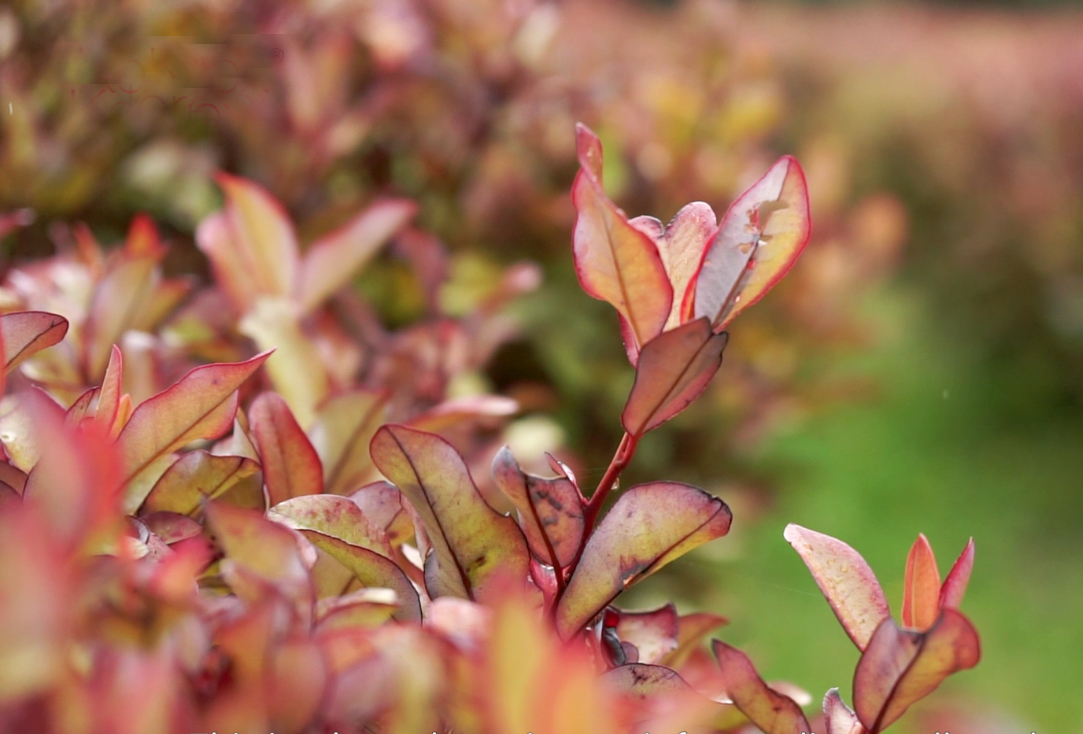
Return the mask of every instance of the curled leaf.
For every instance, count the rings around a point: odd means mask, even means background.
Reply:
[[[812,730],[799,705],[791,698],[768,687],[756,671],[748,657],[738,650],[716,639],[711,646],[717,658],[721,672],[721,683],[727,695],[744,715],[766,734],[806,734]]]
[[[727,333],[712,333],[711,324],[705,319],[698,319],[656,336],[643,347],[636,369],[636,379],[622,415],[622,424],[630,435],[639,436],[675,416],[691,403],[705,388],[721,365],[723,351],[728,339]]]
[[[581,558],[557,607],[555,619],[558,631],[564,639],[570,637],[616,597],[622,590],[703,543],[725,535],[729,530],[732,517],[730,510],[722,500],[690,485],[672,482],[656,482],[632,487],[619,498],[588,540]]]
[[[977,633],[966,617],[952,609],[944,609],[935,624],[925,632],[900,628],[891,618],[885,619],[876,629],[856,668],[854,680],[854,695],[855,711],[863,726],[873,734],[880,732],[899,718],[909,706],[929,694],[952,673],[975,666],[980,658],[980,643]]]
[[[826,734],[866,734],[864,729],[856,715],[842,700],[837,688],[831,688],[825,696],[823,706],[826,730]]]
[[[872,570],[861,556],[850,546],[832,537],[791,523],[785,529],[784,536],[801,557],[845,630],[860,650],[864,650],[877,626],[891,614],[883,591]]]

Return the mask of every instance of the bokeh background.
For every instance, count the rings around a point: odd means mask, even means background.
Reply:
[[[618,414],[631,381],[611,309],[579,292],[570,261],[574,121],[591,124],[606,144],[606,188],[626,211],[667,219],[688,200],[705,200],[719,212],[781,153],[797,154],[809,176],[814,218],[813,241],[786,282],[734,324],[722,371],[700,403],[646,439],[625,481],[669,478],[696,483],[728,499],[736,516],[733,533],[644,585],[629,602],[646,605],[674,597],[682,609],[708,609],[731,617],[723,636],[749,652],[767,678],[792,680],[818,697],[831,685],[848,692],[856,654],[781,532],[792,521],[840,537],[864,553],[898,607],[906,552],[918,531],[930,537],[944,571],[973,534],[978,561],[964,609],[982,633],[985,659],[900,723],[899,732],[1083,732],[1083,701],[1074,690],[1083,674],[1083,259],[1083,14],[1070,3],[739,3],[717,0],[654,3],[608,0],[323,0],[263,2],[17,0],[0,8],[0,225],[3,267],[70,247],[76,223],[84,222],[105,242],[119,240],[136,212],[150,212],[172,242],[170,270],[206,274],[206,264],[191,242],[195,225],[221,202],[210,175],[219,168],[258,180],[282,200],[305,237],[321,233],[381,193],[410,196],[421,204],[420,221],[449,247],[451,279],[441,294],[446,312],[463,312],[484,295],[503,266],[526,258],[544,267],[545,285],[513,307],[520,335],[500,350],[481,378],[524,408],[515,430],[555,449],[596,482],[620,436]],[[370,266],[357,284],[390,326],[410,323],[424,311],[424,287],[403,256],[393,249]]]

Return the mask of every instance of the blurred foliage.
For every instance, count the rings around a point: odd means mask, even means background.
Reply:
[[[644,442],[628,482],[668,477],[712,486],[733,504],[739,527],[789,505],[769,490],[788,486],[855,515],[849,524],[826,529],[859,545],[864,532],[874,568],[898,556],[881,530],[912,538],[915,528],[890,525],[868,485],[885,480],[970,499],[951,507],[918,504],[922,520],[979,535],[977,585],[990,547],[999,542],[1053,568],[1083,556],[1078,539],[1040,529],[1080,517],[1072,496],[1083,476],[1070,451],[1050,448],[1050,426],[1058,426],[1056,446],[1083,424],[1083,90],[1083,18],[1069,12],[1019,15],[874,3],[819,8],[692,1],[678,4],[443,0],[281,3],[162,2],[157,4],[18,0],[0,12],[0,212],[28,208],[2,242],[9,262],[72,247],[74,222],[85,222],[105,241],[118,240],[136,211],[151,212],[174,242],[166,271],[207,273],[192,240],[195,223],[219,205],[210,173],[220,168],[257,179],[284,203],[306,242],[383,193],[417,199],[422,224],[449,245],[452,279],[440,294],[448,311],[465,312],[504,264],[528,256],[544,265],[547,284],[515,310],[527,334],[498,350],[484,377],[531,413],[555,416],[584,476],[600,475],[619,437],[618,412],[631,380],[609,308],[579,293],[570,264],[573,122],[581,119],[600,132],[607,149],[606,189],[629,214],[669,218],[687,200],[704,199],[719,211],[781,152],[794,152],[807,169],[814,208],[814,242],[786,283],[742,319],[709,396]],[[1010,581],[985,579],[988,614],[1003,625],[1004,665],[979,667],[982,691],[1060,731],[1083,716],[1049,697],[1067,674],[1063,658],[1041,665],[1016,613],[1041,626],[1041,608],[1016,609]],[[427,308],[400,255],[391,252],[371,264],[360,284],[389,325],[408,323]],[[956,409],[950,431],[893,391],[933,358],[946,359],[971,401]],[[871,318],[859,308],[883,280],[897,272],[922,305],[920,318]],[[758,578],[799,567],[781,541],[778,521],[765,519],[740,553],[770,549]],[[692,604],[721,603],[694,591],[725,557],[671,578]],[[1019,492],[1027,493],[1024,529],[979,506],[1010,507]],[[840,373],[839,356],[869,351],[892,356]],[[824,424],[804,420],[841,401],[867,403]],[[899,330],[921,332],[907,348],[883,352]],[[1047,683],[1010,695],[1019,670]],[[857,451],[872,419],[883,443]],[[1043,471],[1001,471],[1009,456]],[[921,447],[895,458],[894,443],[919,439]],[[794,615],[795,632],[808,640],[807,617]],[[1016,565],[1004,572],[1017,582],[1034,573]],[[799,478],[833,465],[821,482]],[[790,601],[765,597],[762,610]],[[1051,588],[1080,583],[1054,576]],[[747,601],[748,620],[763,616]]]

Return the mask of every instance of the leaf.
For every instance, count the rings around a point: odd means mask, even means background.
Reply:
[[[259,453],[269,503],[272,507],[291,498],[318,494],[323,491],[323,471],[319,457],[283,399],[273,392],[264,392],[256,398],[249,411],[250,430]]]
[[[723,536],[728,532],[732,518],[730,510],[722,500],[692,486],[673,482],[656,482],[632,487],[619,498],[588,540],[581,558],[557,607],[555,617],[558,632],[566,639],[572,636],[625,588],[707,541]]]
[[[980,643],[977,633],[966,617],[952,609],[945,609],[932,627],[926,632],[902,629],[890,618],[884,620],[876,629],[856,668],[854,680],[854,694],[855,710],[860,721],[871,734],[877,734],[898,719],[909,706],[929,694],[952,673],[975,666],[980,659]]]
[[[967,587],[973,566],[975,549],[973,538],[970,538],[967,544],[945,579],[941,588],[939,598],[939,607],[948,608],[956,609],[960,606]]]
[[[497,454],[492,463],[492,474],[495,483],[513,503],[519,513],[519,524],[535,557],[544,563],[564,567],[573,561],[580,545],[584,528],[583,509],[576,486],[568,479],[562,477],[547,479],[523,473],[506,445]]]
[[[403,506],[401,493],[391,482],[379,481],[361,487],[348,496],[372,524],[383,532],[392,546],[396,547],[413,538],[414,530],[412,520],[407,510]]]
[[[602,686],[618,694],[636,699],[645,699],[660,695],[688,693],[694,691],[675,670],[659,665],[635,663],[614,667],[600,676]]]
[[[420,602],[417,591],[402,570],[393,562],[376,551],[349,543],[339,538],[312,530],[302,530],[301,533],[318,548],[336,560],[354,575],[365,587],[376,588],[389,588],[396,592],[400,607],[392,616],[400,621],[407,622],[420,622],[422,618]]]
[[[263,188],[251,181],[220,172],[215,178],[225,193],[225,206],[222,211],[207,217],[199,224],[196,233],[197,245],[209,258],[217,282],[226,294],[239,314],[245,314],[260,296],[292,296],[295,275],[299,268],[298,246],[293,226],[281,204]]]
[[[519,529],[512,520],[493,511],[479,493],[462,458],[452,446],[438,436],[397,425],[387,425],[377,431],[371,443],[372,458],[382,473],[408,498],[420,517],[433,547],[433,554],[426,563],[426,579],[431,596],[451,595],[482,601],[488,598],[487,584],[491,581],[495,592],[501,578],[526,579],[529,557],[525,541]]]
[[[823,709],[827,734],[866,734],[865,731],[855,713],[842,701],[837,688],[831,688],[825,696],[823,704]]]
[[[805,734],[811,731],[810,726],[797,703],[790,698],[768,687],[756,671],[748,657],[738,650],[718,640],[713,640],[712,647],[721,669],[721,684],[725,689],[727,695],[745,716],[766,734]]]
[[[376,201],[341,227],[314,241],[307,251],[301,265],[298,287],[298,299],[303,313],[310,312],[351,281],[355,275],[390,237],[405,225],[417,213],[417,204],[410,200],[389,198]]]
[[[638,652],[638,663],[647,664],[661,664],[663,659],[678,647],[678,618],[674,605],[670,603],[655,610],[636,612],[621,611],[615,630],[620,641],[633,644]]]
[[[21,362],[42,350],[60,342],[66,334],[69,326],[67,319],[57,314],[38,311],[23,311],[0,315],[0,344],[4,349],[4,372],[8,373]]]
[[[581,169],[573,183],[572,196],[577,213],[573,239],[573,246],[577,275],[584,290],[594,298],[607,301],[615,307],[626,325],[631,339],[626,345],[633,364],[640,347],[662,331],[670,312],[674,296],[661,256],[651,238],[629,223],[626,215],[607,198],[602,187],[602,149],[598,137],[586,126],[578,124],[576,128],[577,150]]]
[[[202,450],[188,452],[170,466],[153,487],[142,506],[142,513],[171,512],[183,515],[194,515],[201,507],[202,501],[216,499],[240,481],[255,474],[259,469],[259,465],[249,458],[238,456],[216,456]]]
[[[206,365],[192,370],[171,387],[138,405],[118,437],[116,445],[121,458],[123,482],[129,483],[152,464],[194,440],[214,438],[225,432],[232,424],[237,405],[236,391],[260,366],[271,353],[265,352],[244,362]],[[129,494],[125,500],[126,511],[133,512],[146,497]]]
[[[223,575],[238,596],[250,602],[256,600],[246,578],[253,577],[275,586],[290,599],[307,596],[309,584],[308,571],[301,556],[297,538],[291,531],[267,519],[258,511],[233,507],[219,502],[207,504],[205,511],[207,520],[229,563],[222,566]]]
[[[159,234],[154,222],[147,214],[139,213],[134,216],[129,227],[124,246],[125,251],[131,256],[154,256],[160,259],[165,253],[165,249],[160,240]]]
[[[88,310],[84,331],[84,356],[86,373],[93,382],[100,379],[107,365],[113,346],[120,341],[123,334],[132,327],[133,322],[156,287],[158,279],[158,256],[148,256],[136,257],[126,256],[115,261],[95,287]]]
[[[807,243],[811,232],[807,186],[803,172],[794,157],[784,156],[772,166],[764,176],[738,198],[724,215],[715,238],[707,250],[696,283],[694,317],[709,317],[716,330],[721,330],[739,313],[757,301],[787,273]]]
[[[727,333],[713,334],[710,323],[705,319],[698,319],[656,336],[643,347],[636,369],[636,379],[622,415],[622,424],[628,433],[637,437],[675,416],[691,403],[706,387],[721,365],[723,352],[728,340]]]
[[[122,390],[123,366],[123,359],[121,351],[117,346],[113,344],[100,390],[98,402],[93,421],[105,435],[116,436],[122,426],[116,426],[120,417],[120,406]]]
[[[388,556],[390,552],[390,546],[381,530],[369,521],[356,504],[346,497],[325,494],[296,497],[276,505],[269,511],[269,517],[297,530],[311,530],[340,539],[350,544]]]
[[[903,626],[913,629],[924,630],[932,626],[939,614],[940,579],[934,554],[924,534],[919,534],[908,555],[905,574],[902,619]]]
[[[719,627],[729,623],[725,617],[708,613],[691,613],[680,617],[678,623],[677,647],[662,659],[662,664],[678,669],[700,645],[710,633]]]
[[[667,225],[652,217],[642,216],[633,218],[629,223],[649,236],[655,242],[674,293],[670,314],[664,328],[671,329],[691,318],[695,290],[693,284],[705,252],[718,228],[715,213],[709,205],[703,202],[693,202],[683,206]]]
[[[320,406],[309,434],[312,443],[321,459],[325,473],[325,490],[332,494],[345,494],[359,487],[373,471],[373,464],[369,452],[369,445],[376,430],[383,421],[387,402],[387,395],[381,391],[355,390],[329,399]]]
[[[801,557],[845,630],[858,648],[864,650],[877,626],[886,618],[890,617],[890,611],[882,589],[872,570],[865,561],[853,548],[839,540],[791,523],[785,529],[784,536]]]

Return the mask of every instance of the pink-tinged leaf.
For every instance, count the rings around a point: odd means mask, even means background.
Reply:
[[[980,658],[980,644],[977,632],[963,615],[952,609],[945,609],[932,627],[924,632],[900,628],[891,618],[885,619],[876,630],[857,666],[854,679],[854,699],[856,713],[862,724],[872,734],[878,734],[899,718],[909,706],[931,693],[949,674],[976,666]]]
[[[807,243],[811,232],[807,186],[803,172],[794,157],[784,156],[759,180],[733,203],[721,221],[717,234],[706,252],[696,283],[694,316],[710,318],[716,330],[721,330],[740,312],[757,301],[786,274]]]
[[[283,399],[273,392],[265,392],[256,398],[249,411],[251,433],[259,454],[269,503],[272,507],[291,498],[320,494],[323,490],[323,471],[319,457]]]
[[[97,400],[100,392],[100,388],[96,387],[87,390],[79,396],[67,411],[65,418],[66,422],[72,426],[78,426],[85,420],[90,420],[94,417],[90,410],[95,400]]]
[[[498,418],[514,415],[519,409],[518,403],[510,398],[494,395],[474,395],[445,401],[409,420],[408,425],[414,429],[437,433],[447,431],[464,422],[484,418]]]
[[[389,556],[390,546],[381,530],[368,520],[357,505],[348,498],[334,495],[311,495],[290,499],[274,506],[269,513],[269,517],[297,530],[311,530],[340,539],[347,543]]]
[[[399,603],[399,608],[392,616],[396,619],[406,622],[420,622],[422,617],[420,602],[417,591],[402,570],[393,562],[374,550],[355,545],[336,537],[312,530],[302,530],[301,533],[316,547],[331,557],[352,573],[365,588],[389,588],[395,592]]]
[[[303,312],[311,311],[344,286],[348,285],[359,270],[366,264],[385,242],[408,222],[417,213],[417,206],[413,201],[402,199],[383,199],[375,202],[341,227],[313,242],[307,251],[301,264],[298,298]]]
[[[902,619],[903,626],[911,629],[924,630],[929,628],[936,620],[939,614],[940,579],[934,554],[924,534],[919,534],[908,555],[905,574]]]
[[[203,451],[192,451],[185,454],[168,468],[153,487],[142,506],[143,513],[170,512],[185,515],[194,515],[199,511],[204,501],[216,499],[240,481],[255,474],[260,467],[255,461],[241,456],[216,456]]]
[[[576,269],[580,284],[589,295],[612,304],[626,322],[632,341],[629,347],[630,354],[661,332],[669,316],[674,296],[661,256],[651,238],[630,224],[625,214],[605,195],[602,185],[602,149],[597,135],[580,123],[576,128],[577,150],[581,169],[573,185],[572,195],[577,214],[573,238]]]
[[[721,683],[728,697],[749,720],[767,734],[808,734],[811,728],[800,707],[794,700],[768,687],[760,677],[748,657],[738,650],[716,639],[711,646],[718,660],[721,673]]]
[[[313,731],[314,721],[330,689],[332,681],[329,666],[318,643],[310,638],[300,636],[287,640],[279,646],[269,663],[267,674],[266,703],[269,709],[268,732],[286,732]]]
[[[147,529],[168,545],[191,539],[201,535],[203,531],[202,525],[190,517],[172,512],[152,512],[140,516],[139,520],[143,522]]]
[[[123,362],[122,354],[119,348],[113,344],[100,391],[98,403],[93,422],[107,435],[114,436],[120,431],[116,426],[119,412],[122,392]]]
[[[84,356],[86,373],[95,382],[103,375],[114,344],[120,342],[123,334],[132,327],[133,322],[155,290],[158,278],[158,256],[127,257],[116,260],[96,286],[89,306],[84,332]]]
[[[24,490],[27,479],[27,474],[12,464],[6,461],[0,461],[0,482],[10,487],[21,496]]]
[[[387,622],[399,607],[397,594],[387,588],[363,588],[341,596],[322,599],[317,603],[317,635],[332,630],[356,628],[374,628]]]
[[[677,646],[661,660],[662,664],[678,669],[702,643],[711,632],[728,623],[727,619],[721,616],[707,613],[692,613],[679,617],[678,626]]]
[[[619,498],[588,540],[581,558],[557,607],[555,620],[559,634],[567,640],[626,588],[689,551],[728,532],[732,518],[730,510],[722,500],[692,486],[673,482],[656,482],[632,487]]]
[[[384,421],[387,403],[387,394],[377,391],[357,390],[331,398],[319,407],[314,424],[309,432],[310,439],[320,458],[324,469],[326,491],[331,494],[345,494],[354,490],[370,478],[374,468],[369,452],[369,445],[377,429]]]
[[[348,496],[374,526],[380,529],[393,547],[397,547],[412,538],[414,533],[411,517],[402,504],[402,496],[398,488],[386,481],[378,481],[361,487]]]
[[[964,597],[973,566],[975,549],[973,538],[970,539],[945,579],[941,588],[939,598],[939,606],[944,608],[958,609]]]
[[[265,518],[261,512],[231,506],[221,503],[211,503],[206,506],[205,515],[216,541],[225,553],[228,563],[223,562],[222,573],[237,595],[250,602],[254,601],[262,595],[249,582],[253,578],[274,586],[288,598],[296,599],[309,594],[309,575],[300,551],[299,542],[293,532]]]
[[[675,606],[671,603],[657,609],[640,612],[632,612],[622,611],[616,626],[616,633],[620,640],[634,645],[638,653],[638,664],[660,664],[665,657],[678,647],[678,619]]]
[[[225,193],[225,206],[223,210],[204,219],[197,228],[196,237],[197,244],[210,260],[216,280],[229,297],[238,313],[243,314],[262,296],[291,297],[294,287],[294,278],[299,268],[298,246],[293,226],[282,206],[265,189],[251,181],[220,172],[215,178]]]
[[[622,424],[630,435],[639,436],[675,416],[691,403],[706,387],[721,365],[723,351],[728,340],[727,333],[714,334],[707,319],[698,319],[656,336],[643,347],[636,369],[636,379],[622,415]]]
[[[124,483],[129,483],[154,463],[194,440],[216,438],[231,427],[237,406],[237,389],[253,374],[270,354],[264,353],[243,362],[206,365],[192,370],[171,387],[140,404],[134,411],[117,439],[117,446],[121,459]],[[133,496],[130,491],[124,500],[127,512],[132,512],[145,500],[145,495]]]
[[[145,214],[139,213],[132,219],[124,246],[126,252],[133,256],[142,256],[147,255],[154,256],[159,258],[165,254],[165,250],[160,240],[158,231],[152,219]]]
[[[38,311],[25,311],[3,314],[0,318],[0,343],[4,350],[4,373],[9,372],[21,362],[36,353],[61,341],[68,331],[68,321],[60,315]]]
[[[665,326],[669,330],[690,319],[694,296],[693,283],[706,250],[718,228],[716,217],[712,208],[704,202],[693,202],[682,207],[666,227],[655,218],[643,216],[630,220],[630,224],[649,236],[656,244],[674,293],[671,310]]]
[[[497,453],[492,465],[492,475],[495,483],[515,506],[519,516],[519,522],[534,556],[542,562],[552,566],[567,567],[574,559],[582,539],[584,527],[583,509],[577,488],[569,479],[561,477],[549,479],[526,474],[520,468],[506,445]]]
[[[826,730],[826,734],[866,734],[866,731],[854,712],[843,702],[837,688],[831,688],[825,696],[823,706]]]
[[[810,530],[791,523],[785,528],[784,536],[801,557],[845,630],[858,648],[864,650],[877,626],[891,614],[884,593],[872,570],[861,556],[850,546],[830,536]]]
[[[496,594],[501,578],[526,579],[529,559],[526,543],[514,521],[493,511],[479,493],[462,458],[452,446],[438,436],[396,425],[386,425],[376,432],[371,445],[372,458],[382,473],[397,486],[412,504],[422,521],[433,547],[433,553],[426,565],[426,578],[431,596],[451,595],[485,602],[489,595],[487,584],[491,581]]]

